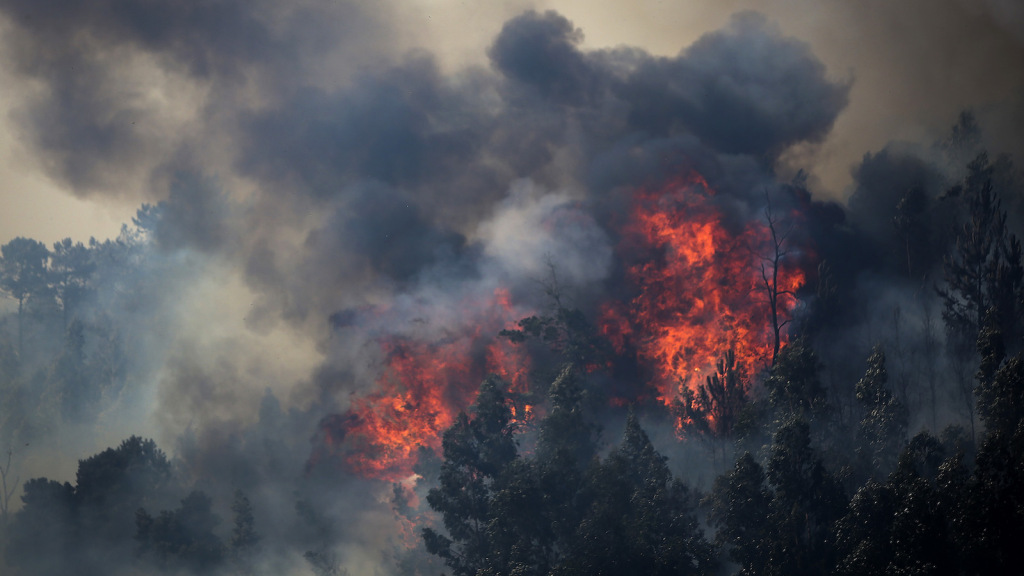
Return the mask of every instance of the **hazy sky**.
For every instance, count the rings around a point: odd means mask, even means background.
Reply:
[[[994,146],[1019,153],[1024,115],[1024,4],[1011,0],[913,0],[894,3],[881,0],[844,1],[780,0],[757,1],[719,0],[600,2],[577,0],[485,3],[456,0],[417,0],[387,7],[371,1],[364,4],[390,32],[379,44],[363,42],[358,46],[381,58],[397,58],[412,48],[434,52],[446,71],[457,71],[469,65],[487,66],[487,48],[506,20],[528,8],[557,10],[583,31],[586,50],[629,44],[659,55],[674,55],[705,33],[722,27],[734,12],[753,9],[763,13],[786,34],[809,43],[834,80],[853,80],[849,103],[823,144],[789,151],[782,161],[810,170],[815,193],[841,198],[848,192],[850,167],[867,152],[878,150],[890,140],[930,141],[943,134],[961,108],[973,107]],[[196,112],[199,103],[218,97],[194,77],[184,78],[145,55],[115,55],[127,64],[110,82],[123,84],[123,93],[136,100],[152,121],[146,128],[155,132],[141,149],[131,150],[134,168],[83,187],[55,174],[52,156],[41,155],[33,141],[48,140],[46,132],[31,134],[24,121],[27,109],[46,87],[16,64],[32,57],[21,52],[17,42],[7,42],[0,75],[0,204],[0,243],[21,235],[49,242],[68,236],[81,240],[114,236],[142,202],[159,200],[163,194],[147,172],[175,151],[175,144],[200,131],[204,116]],[[234,182],[230,142],[210,143],[225,155],[208,154],[207,168],[223,182],[232,181],[236,190],[245,189],[245,181]],[[323,84],[345,83],[352,68],[336,64],[338,53],[324,53]],[[19,25],[0,15],[4,37],[17,38]],[[203,139],[213,141],[218,134],[207,134]]]

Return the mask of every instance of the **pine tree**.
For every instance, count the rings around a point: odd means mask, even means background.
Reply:
[[[495,481],[518,456],[511,425],[511,413],[502,390],[502,383],[492,376],[482,383],[475,403],[471,408],[473,418],[461,412],[455,422],[443,435],[442,444],[444,459],[441,468],[438,486],[429,491],[427,501],[432,509],[441,513],[447,536],[429,528],[422,530],[427,551],[442,558],[456,576],[475,576],[478,571],[487,567],[492,543],[488,532]]]
[[[907,409],[889,390],[885,354],[880,346],[876,346],[868,360],[868,367],[864,376],[855,386],[856,397],[863,409],[864,413],[857,431],[858,451],[866,475],[885,476],[894,468],[899,453],[905,443],[909,414]]]
[[[234,524],[229,545],[233,555],[237,558],[243,559],[254,554],[258,551],[258,545],[261,539],[255,528],[255,520],[251,504],[247,496],[241,489],[237,489],[234,494],[234,499],[231,507],[234,517]]]
[[[673,477],[666,463],[666,458],[657,452],[632,412],[628,418],[623,440],[605,460],[591,469],[587,488],[580,497],[586,509],[569,555],[552,573],[559,576],[611,576],[639,574],[662,575],[692,575],[712,573],[716,567],[712,547],[704,537],[695,516],[696,498],[683,483]]]
[[[694,389],[684,386],[680,389],[681,396],[673,402],[672,410],[687,431],[699,434],[723,437],[729,437],[733,434],[742,410],[747,401],[744,366],[737,363],[734,352],[730,350],[718,361],[715,373],[706,377],[705,383],[699,385]]]
[[[975,342],[983,326],[985,316],[992,308],[1004,334],[1016,336],[1021,313],[1020,301],[1021,291],[1024,286],[1024,268],[1021,243],[1008,229],[1006,223],[1007,215],[993,189],[993,169],[986,153],[981,153],[970,163],[963,183],[948,190],[946,197],[963,199],[969,219],[958,233],[954,252],[946,258],[944,266],[946,286],[937,290],[944,302],[943,318],[951,335],[967,350]]]
[[[825,390],[821,383],[819,375],[821,364],[812,348],[803,339],[795,339],[781,350],[777,359],[764,383],[765,387],[769,393],[769,401],[773,408],[786,418],[797,417],[808,418],[814,413],[819,413],[824,410],[826,403]]]
[[[711,522],[717,529],[716,540],[741,567],[739,574],[743,576],[751,576],[770,573],[772,563],[772,547],[774,531],[771,521],[771,507],[772,495],[766,487],[766,477],[763,469],[747,451],[738,459],[733,470],[717,478],[710,499],[712,507]]]
[[[833,551],[829,539],[834,522],[843,514],[846,500],[840,485],[825,467],[823,461],[811,446],[809,427],[805,421],[797,420],[782,426],[775,435],[767,466],[767,480],[774,490],[771,518],[775,535],[772,545],[771,562],[766,575],[791,576],[825,574],[834,563]]]

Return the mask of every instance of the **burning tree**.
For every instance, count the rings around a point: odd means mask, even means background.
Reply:
[[[784,319],[780,317],[780,309],[786,300],[796,298],[793,290],[786,288],[779,277],[783,261],[789,253],[785,246],[789,232],[780,232],[777,228],[777,219],[773,212],[770,200],[766,195],[765,219],[770,235],[770,254],[764,257],[760,267],[761,277],[768,300],[773,338],[773,345],[771,361],[771,366],[775,366],[782,341],[782,329],[790,322],[789,318]]]
[[[658,399],[667,406],[682,405],[680,424],[689,423],[716,433],[731,430],[732,424],[710,424],[716,416],[730,418],[738,399],[745,395],[745,381],[735,366],[751,371],[770,366],[785,343],[784,327],[789,323],[796,304],[794,293],[804,283],[804,274],[787,258],[786,235],[777,228],[778,221],[769,208],[766,212],[767,223],[752,221],[740,226],[727,224],[724,212],[715,202],[716,191],[698,174],[692,172],[659,188],[636,192],[633,209],[623,231],[624,238],[621,249],[628,263],[627,276],[636,293],[627,305],[609,304],[602,309],[601,328],[620,354],[633,348],[641,362],[650,368]],[[716,370],[722,351],[730,351],[724,365]],[[756,296],[767,290],[769,307]]]
[[[362,476],[395,482],[412,476],[421,445],[439,454],[442,448],[442,433],[455,422],[459,412],[471,405],[476,383],[493,374],[510,383],[508,391],[517,417],[523,419],[532,406],[522,399],[530,392],[527,378],[530,362],[524,351],[495,336],[502,327],[511,326],[515,314],[507,292],[499,289],[489,298],[467,302],[461,311],[464,315],[459,325],[449,326],[424,336],[384,335],[377,340],[384,355],[382,371],[372,392],[353,398],[348,412],[328,416],[321,421],[319,446],[310,461],[310,466],[326,455],[339,456],[346,468]]]
[[[730,436],[746,400],[746,378],[742,365],[737,364],[734,352],[729,351],[718,361],[716,373],[706,377],[706,382],[693,388],[681,382],[680,389],[680,397],[674,401],[672,407],[682,431],[719,436]]]

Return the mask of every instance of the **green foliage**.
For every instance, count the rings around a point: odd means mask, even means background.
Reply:
[[[58,302],[63,312],[64,323],[66,327],[75,312],[91,291],[90,279],[96,268],[93,258],[93,252],[80,242],[73,244],[70,238],[54,243],[50,258],[49,275],[51,284]]]
[[[947,197],[963,199],[969,219],[957,235],[956,250],[945,260],[944,269],[946,286],[937,290],[944,303],[943,318],[952,336],[966,344],[976,342],[986,314],[993,308],[1001,330],[1006,334],[1016,333],[1021,313],[1021,292],[1024,287],[1024,268],[1021,243],[1006,227],[1007,216],[993,188],[993,168],[986,153],[981,153],[968,164],[967,174],[962,184],[954,187],[947,192]]]
[[[962,507],[967,512],[963,518],[967,566],[975,566],[978,574],[1012,573],[1024,563],[1024,552],[1020,545],[1020,535],[1024,533],[1024,463],[1021,457],[1024,452],[1024,422],[1019,421],[1011,433],[1000,430],[990,432],[980,446],[975,463],[975,472],[966,485]]]
[[[546,574],[563,558],[581,521],[579,495],[587,479],[586,472],[596,454],[596,428],[587,421],[583,413],[584,394],[572,365],[568,363],[550,388],[551,413],[539,423],[537,444],[532,458],[518,458],[510,463],[494,483],[487,532],[493,547],[487,566],[487,573]]]
[[[255,528],[255,520],[251,504],[248,497],[242,490],[238,489],[235,493],[231,508],[234,516],[233,528],[229,544],[232,552],[236,557],[250,555],[256,552],[261,538]]]
[[[1021,456],[1024,452],[1024,355],[1018,354],[1004,364],[992,375],[992,370],[1001,355],[997,334],[982,339],[981,349],[992,352],[979,371],[979,381],[975,392],[978,399],[978,410],[986,426],[987,432],[977,453],[973,477],[963,483],[962,499],[959,504],[961,532],[966,544],[964,553],[967,565],[976,567],[980,574],[1012,571],[1024,563],[1024,553],[1019,544],[1019,537],[1024,531],[1024,462]]]
[[[776,362],[763,384],[768,392],[770,405],[785,418],[796,417],[807,418],[824,410],[826,406],[825,390],[820,380],[821,363],[814,351],[804,340],[797,338],[781,349]]]
[[[178,509],[171,511],[164,510],[154,519],[142,507],[136,511],[136,538],[143,554],[155,557],[157,564],[163,567],[172,568],[182,567],[200,573],[211,571],[219,566],[224,559],[225,549],[221,539],[212,532],[221,521],[212,511],[212,500],[201,491],[192,491],[182,502]]]
[[[549,263],[549,279],[542,283],[544,290],[550,301],[550,313],[545,315],[536,315],[521,319],[517,323],[518,329],[507,329],[500,331],[499,335],[516,344],[521,344],[533,339],[541,342],[560,357],[562,363],[568,363],[578,369],[590,369],[605,364],[612,355],[609,343],[599,333],[582,311],[566,304],[557,276],[555,267]]]
[[[72,573],[89,575],[105,573],[109,559],[95,552],[127,545],[131,540],[137,510],[148,503],[162,498],[170,483],[170,464],[152,440],[146,440],[133,436],[116,448],[112,448],[79,462],[76,485],[64,484],[42,478],[32,479],[25,484],[22,498],[23,506],[16,514],[11,529],[12,537],[6,560],[30,574],[63,574]]]
[[[999,364],[1004,356],[1000,337],[994,331],[986,329],[982,334],[980,345],[983,358],[975,391],[978,413],[990,433],[1005,436],[1014,435],[1016,426],[1024,419],[1024,354],[1018,354],[999,368]]]
[[[455,575],[530,575],[709,574],[714,566],[714,553],[696,522],[695,499],[684,485],[672,477],[664,457],[657,453],[631,413],[622,443],[602,461],[596,457],[595,428],[584,419],[581,407],[583,395],[570,364],[552,385],[552,412],[541,424],[535,456],[522,458],[513,450],[488,450],[486,446],[510,446],[507,405],[493,381],[484,382],[472,418],[463,414],[445,434],[439,487],[432,489],[427,498],[431,508],[442,514],[447,535],[428,528],[422,532],[427,551],[444,559]]]
[[[709,500],[712,506],[711,521],[718,528],[717,539],[741,567],[740,574],[778,576],[823,574],[828,572],[834,560],[829,539],[832,525],[842,514],[846,501],[840,486],[811,447],[809,429],[805,422],[798,420],[783,425],[775,434],[766,472],[748,452],[742,455],[731,472],[717,479]]]
[[[731,349],[718,361],[715,373],[707,377],[705,382],[692,389],[684,384],[680,388],[681,396],[673,401],[672,410],[679,420],[687,430],[698,434],[728,437],[733,434],[747,400],[746,393],[746,378],[742,364],[737,364],[734,353]]]
[[[868,360],[868,367],[863,378],[858,381],[855,387],[855,394],[863,410],[863,415],[857,431],[858,449],[864,468],[871,474],[879,474],[883,476],[893,469],[900,451],[905,443],[909,414],[905,405],[896,398],[888,388],[888,376],[885,354],[880,346],[876,346]]]
[[[165,455],[157,446],[153,440],[132,436],[115,449],[109,448],[98,454],[79,462],[76,478],[76,499],[83,505],[92,505],[108,507],[114,501],[127,500],[138,501],[158,492],[169,482],[171,474],[170,464]]]
[[[939,480],[944,450],[940,442],[926,433],[915,437],[901,455],[899,465],[884,484],[871,479],[854,495],[847,514],[836,523],[836,545],[840,556],[836,570],[837,575],[882,574],[957,574],[955,547],[950,539],[947,509],[935,505],[944,498]],[[921,475],[923,469],[928,476]]]
[[[76,524],[78,512],[76,504],[74,487],[67,483],[61,483],[43,478],[36,478],[25,483],[22,496],[23,507],[15,515],[10,532],[10,538],[6,556],[7,563],[23,573],[44,576],[65,574],[68,567],[73,566],[78,558],[78,532]]]
[[[493,497],[495,480],[516,457],[516,449],[511,426],[511,413],[498,380],[492,377],[483,382],[472,410],[473,418],[461,412],[454,423],[443,435],[442,446],[444,457],[439,478],[439,486],[429,491],[427,500],[432,509],[441,513],[448,536],[441,535],[429,527],[423,530],[424,541],[429,552],[443,558],[456,576],[472,576],[487,565],[490,543],[487,527],[490,520],[490,505]]]
[[[809,428],[806,422],[798,420],[784,426],[776,433],[767,466],[767,478],[774,491],[772,518],[780,548],[778,553],[773,555],[774,574],[823,574],[833,561],[828,539],[832,525],[842,514],[846,501],[841,486],[825,467],[821,458],[811,447]]]
[[[725,547],[730,557],[741,566],[740,575],[768,574],[772,566],[773,544],[775,534],[771,520],[772,493],[767,488],[764,470],[748,452],[743,454],[737,461],[733,470],[717,478],[710,498],[712,509],[710,520],[718,528],[716,539],[719,544]]]
[[[710,574],[715,567],[712,547],[705,539],[695,516],[695,498],[683,483],[672,477],[664,457],[657,452],[640,426],[635,414],[630,413],[622,442],[601,462],[592,467],[580,499],[585,511],[566,558],[552,573],[559,575],[618,575],[637,574],[670,575]]]
[[[1,247],[2,259],[0,263],[0,288],[9,293],[19,302],[19,314],[25,300],[45,298],[49,295],[47,265],[50,254],[45,245],[35,240],[22,237],[17,237]]]
[[[576,369],[570,365],[564,368],[549,389],[550,414],[540,424],[538,441],[536,449],[538,461],[543,463],[566,462],[577,470],[584,469],[595,455],[597,447],[596,443],[597,427],[587,420],[584,411],[585,392],[579,382]]]

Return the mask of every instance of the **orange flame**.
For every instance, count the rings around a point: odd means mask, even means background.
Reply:
[[[658,188],[636,192],[631,211],[621,229],[619,254],[634,292],[629,301],[606,304],[600,308],[599,328],[617,352],[635,351],[639,361],[651,371],[653,392],[660,402],[671,406],[685,386],[693,388],[714,372],[717,360],[730,349],[747,372],[768,366],[775,345],[763,269],[771,278],[771,256],[776,248],[764,218],[729,227],[708,183],[695,173]],[[512,328],[525,314],[514,309],[508,291],[500,289],[480,301],[466,300],[460,308],[461,318],[447,324],[442,338],[429,339],[391,335],[379,341],[386,363],[373,392],[353,399],[347,413],[326,418],[321,427],[322,444],[311,460],[311,466],[323,454],[337,454],[351,471],[366,478],[396,481],[412,477],[420,446],[440,454],[442,434],[472,402],[479,383],[491,372],[508,381],[514,422],[518,426],[540,417],[543,407],[528,401],[530,361],[525,348],[495,337],[501,328]],[[806,280],[795,257],[780,261],[778,312],[780,324],[791,319],[798,300],[792,295]],[[624,405],[646,396],[647,391],[611,397],[612,405]]]
[[[326,420],[323,431],[326,449],[342,452],[347,466],[360,476],[394,482],[412,476],[421,445],[440,454],[442,432],[451,426],[459,412],[468,408],[474,399],[477,388],[487,374],[495,374],[509,382],[509,392],[524,394],[528,392],[527,375],[530,364],[524,350],[494,337],[501,328],[513,327],[518,316],[512,307],[507,290],[497,290],[492,300],[481,305],[466,304],[463,326],[451,328],[444,339],[423,341],[400,337],[385,338],[379,343],[385,355],[385,367],[374,392],[352,400],[348,415]]]
[[[761,274],[764,263],[770,279],[771,263],[765,260],[775,250],[766,220],[757,220],[744,225],[738,232],[727,229],[720,209],[711,200],[715,193],[701,176],[694,173],[657,190],[643,190],[635,195],[632,212],[623,230],[622,251],[629,260],[626,275],[637,291],[628,305],[617,303],[602,306],[600,324],[602,332],[621,354],[628,344],[634,347],[641,361],[652,369],[659,400],[668,405],[678,396],[681,386],[694,386],[714,371],[715,361],[731,348],[747,370],[765,367],[770,361],[774,345],[767,294]],[[779,323],[788,320],[797,304],[792,294],[804,283],[804,274],[787,260],[781,261],[779,273]]]

